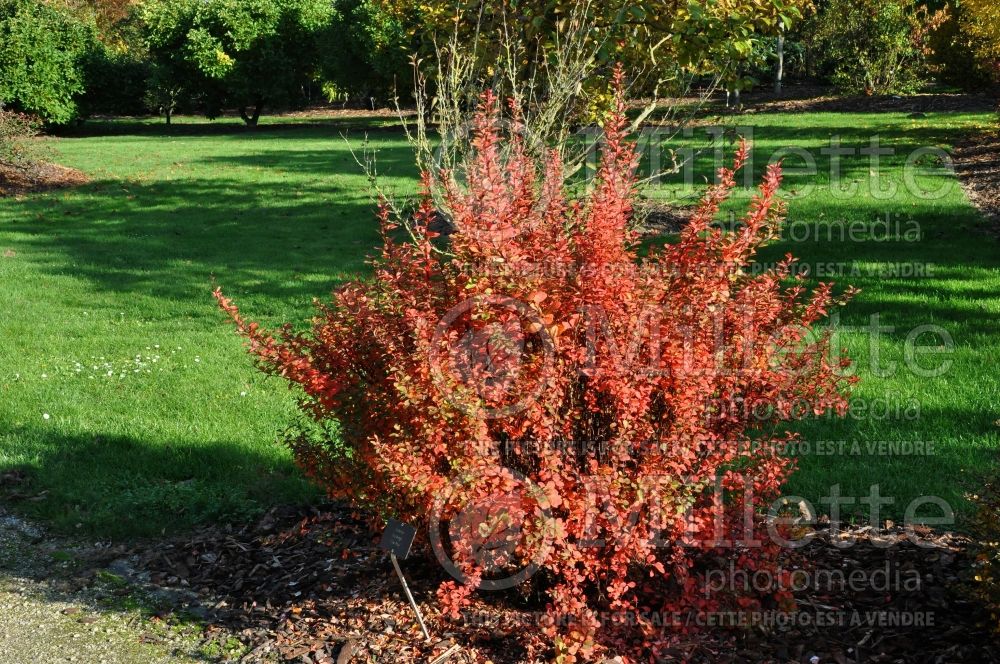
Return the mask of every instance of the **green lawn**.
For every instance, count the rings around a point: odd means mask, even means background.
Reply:
[[[284,122],[250,132],[227,122],[162,125],[123,121],[92,127],[83,135],[50,141],[60,162],[88,172],[93,182],[77,189],[0,201],[0,383],[5,407],[0,410],[0,472],[15,467],[29,472],[33,499],[19,504],[60,527],[110,536],[161,533],[212,520],[244,518],[274,503],[308,499],[315,494],[300,478],[277,436],[295,417],[293,396],[280,382],[256,374],[210,295],[217,283],[253,317],[268,323],[309,317],[312,297],[324,297],[339,282],[365,270],[364,258],[378,240],[365,180],[341,134],[359,149],[366,124],[298,126]],[[901,361],[906,334],[921,323],[941,324],[955,340],[951,369],[939,378],[920,378],[903,369],[886,378],[871,375],[867,336],[849,331],[846,342],[859,363],[858,399],[919,407],[919,417],[826,419],[803,425],[806,440],[931,441],[933,455],[805,454],[790,490],[815,500],[840,483],[843,495],[867,495],[871,483],[898,501],[888,511],[898,515],[914,496],[934,494],[960,507],[962,491],[993,465],[1000,438],[1000,243],[979,232],[983,222],[946,173],[921,175],[916,182],[927,189],[953,183],[944,197],[928,201],[903,190],[888,201],[863,194],[836,199],[825,186],[830,160],[817,152],[837,133],[845,146],[864,147],[873,131],[903,155],[883,162],[883,173],[899,181],[906,150],[925,145],[949,146],[966,131],[991,120],[987,114],[933,114],[914,120],[903,114],[802,114],[745,116],[754,124],[758,163],[779,146],[796,145],[816,153],[820,175],[788,177],[791,223],[872,222],[888,213],[920,224],[920,241],[782,241],[763,260],[791,251],[810,263],[843,263],[848,274],[838,280],[864,289],[841,318],[846,325],[864,325],[874,312],[895,329],[879,339],[881,361]],[[401,134],[378,119],[366,125],[386,183],[403,195],[415,191],[412,154]],[[877,275],[878,267],[899,261],[932,264],[933,278],[894,278]],[[869,181],[867,157],[843,158],[848,180]],[[667,196],[683,196],[686,190],[667,187]],[[803,196],[808,179],[821,185]],[[703,158],[698,171],[711,170]]]

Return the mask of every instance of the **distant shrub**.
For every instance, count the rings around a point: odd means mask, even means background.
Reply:
[[[964,0],[960,5],[959,22],[963,33],[963,40],[975,54],[981,67],[988,72],[995,80],[1000,81],[1000,7],[995,0]]]
[[[971,91],[983,90],[991,86],[993,74],[987,60],[980,57],[975,39],[966,27],[970,19],[968,15],[969,7],[966,3],[954,1],[948,3],[948,18],[940,27],[932,33],[930,44],[932,51],[931,60],[939,70],[939,77],[943,83]]]
[[[503,132],[498,100],[487,92],[475,116],[471,156],[459,172],[424,173],[424,186],[443,191],[455,230],[444,246],[433,229],[440,213],[428,194],[406,227],[405,242],[387,206],[379,213],[385,243],[372,280],[355,281],[336,292],[332,305],[320,307],[311,332],[267,332],[242,317],[233,302],[215,292],[262,368],[301,389],[301,408],[319,422],[336,422],[337,438],[306,436],[293,441],[294,457],[309,476],[334,496],[428,527],[430,546],[461,583],[445,582],[438,592],[445,613],[457,617],[474,589],[505,588],[529,577],[546,596],[548,621],[539,628],[562,661],[588,660],[610,652],[654,651],[666,639],[659,624],[641,618],[648,613],[752,608],[785,598],[784,593],[711,592],[704,571],[732,560],[740,569],[774,571],[778,546],[765,534],[760,514],[775,499],[792,463],[779,451],[789,434],[770,434],[803,407],[810,413],[845,409],[846,360],[830,360],[826,335],[812,329],[834,303],[829,283],[811,293],[789,276],[788,264],[763,274],[744,269],[762,243],[776,236],[781,215],[779,167],[770,167],[737,232],[725,232],[712,224],[749,152],[741,145],[733,169],[722,169],[680,239],[638,258],[636,236],[629,230],[636,184],[637,153],[629,141],[619,73],[614,110],[606,120],[602,159],[594,186],[579,198],[569,196],[560,157],[553,151],[539,164],[528,155],[514,112]],[[602,625],[600,611],[620,612],[638,620]]]
[[[37,120],[28,115],[4,109],[0,105],[0,164],[15,166],[23,166],[29,164],[33,159],[34,153],[28,140],[37,134]]]
[[[853,94],[877,95],[914,92],[929,79],[930,34],[947,18],[944,12],[930,12],[926,7],[911,0],[832,0],[813,21],[810,45],[811,54],[829,74],[831,82],[845,92]]]
[[[77,117],[77,98],[84,90],[83,60],[93,47],[96,39],[95,27],[82,21],[73,14],[37,0],[0,0],[0,102],[37,116],[49,123],[66,124]]]

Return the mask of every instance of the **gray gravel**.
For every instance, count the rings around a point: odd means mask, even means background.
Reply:
[[[74,582],[74,556],[88,545],[50,539],[39,528],[0,509],[0,664],[79,662],[87,664],[148,664],[164,662],[196,662],[219,661],[216,655],[205,650],[197,627],[186,630],[165,627],[162,623],[144,618],[137,608],[124,608],[140,602],[129,602],[128,591],[118,586],[113,594],[121,608],[109,609],[106,599],[109,594],[100,581],[88,583]],[[95,579],[93,570],[87,570],[90,579]],[[104,580],[113,583],[116,577],[110,576]]]

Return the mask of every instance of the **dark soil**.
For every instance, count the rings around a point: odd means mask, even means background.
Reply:
[[[791,113],[814,112],[847,113],[886,112],[906,113],[918,117],[931,112],[981,112],[997,110],[1000,102],[1000,89],[978,93],[947,93],[937,92],[908,95],[854,96],[840,94],[832,86],[802,85],[787,86],[780,95],[765,87],[742,93],[739,103],[726,107],[724,93],[715,92],[709,99],[695,96],[661,99],[661,112],[653,112],[651,123],[666,109],[673,108],[677,119],[685,118],[690,127],[718,123],[721,117],[760,113]],[[648,101],[636,102],[635,108],[643,108]]]
[[[666,235],[678,233],[687,225],[695,211],[697,206],[686,206],[653,200],[643,200],[636,206],[635,215],[636,228],[643,236],[659,237]]]

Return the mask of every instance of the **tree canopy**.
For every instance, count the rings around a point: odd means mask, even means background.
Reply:
[[[973,48],[977,55],[991,71],[995,77],[1000,78],[1000,5],[994,0],[964,0],[961,7],[963,17],[962,26],[967,33]]]
[[[327,0],[147,0],[142,7],[147,44],[156,67],[157,85],[161,88],[183,89],[199,97],[210,116],[226,105],[238,108],[247,124],[255,125],[264,106],[288,106],[301,99],[301,89],[315,77],[320,58],[318,44],[322,31],[330,25],[334,6]]]
[[[800,18],[812,2],[808,0],[612,0],[582,3],[578,0],[504,0],[497,2],[438,0],[380,0],[389,11],[407,26],[417,48],[426,48],[435,37],[457,26],[470,34],[477,31],[487,38],[478,41],[487,60],[493,56],[488,50],[498,43],[491,37],[500,30],[512,31],[521,43],[542,47],[558,37],[560,25],[570,17],[583,12],[594,29],[593,39],[599,45],[601,58],[607,62],[624,62],[631,71],[645,71],[661,78],[675,68],[698,74],[714,73],[730,79],[735,78],[738,64],[753,57],[755,42],[763,37],[777,34]]]

